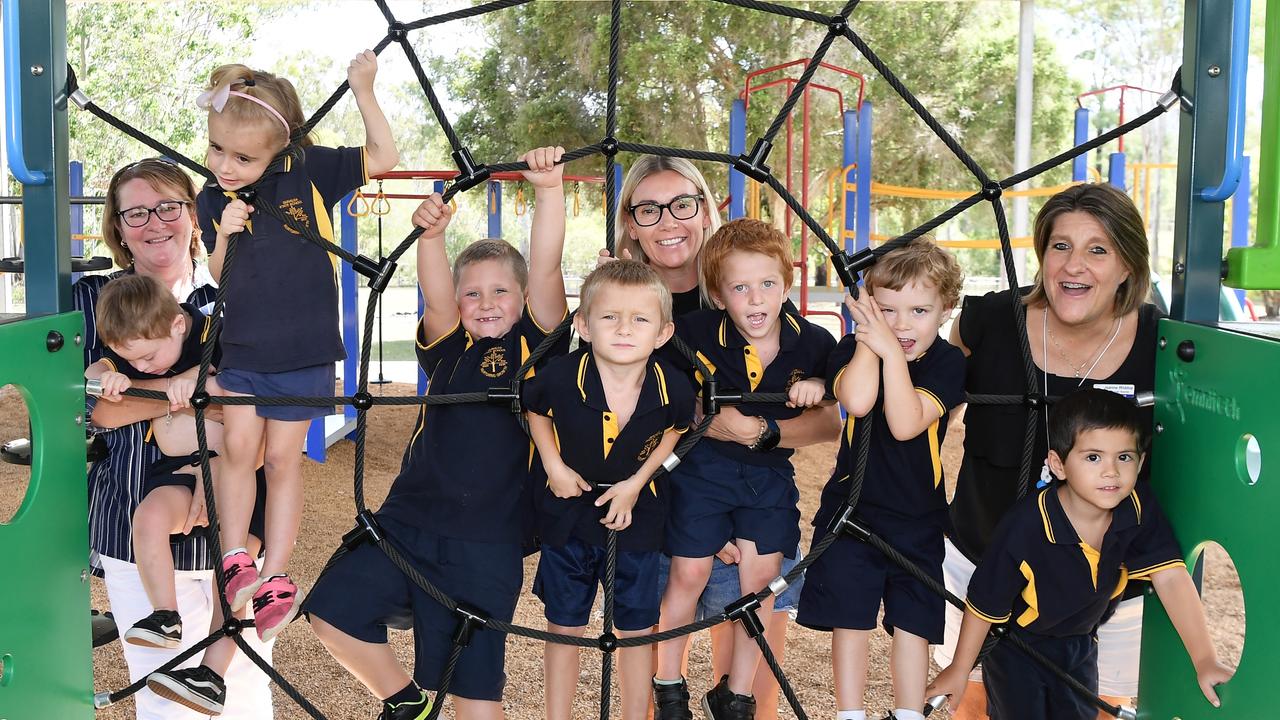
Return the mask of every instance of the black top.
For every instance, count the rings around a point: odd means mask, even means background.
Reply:
[[[700,286],[696,286],[692,289],[687,291],[672,293],[672,311],[673,317],[679,317],[692,312],[706,308],[703,302]]]
[[[719,310],[696,311],[677,318],[676,333],[701,357],[703,362],[715,376],[721,390],[734,389],[744,392],[775,393],[787,392],[795,381],[811,378],[822,378],[835,341],[829,332],[803,318],[788,303],[783,305],[778,353],[767,368],[762,368],[758,352],[741,334],[726,312]],[[790,459],[794,449],[775,448],[766,452],[754,452],[741,444],[704,437],[700,442],[741,463],[790,469]],[[737,407],[742,414],[779,420],[797,417],[804,409],[787,407],[782,403],[760,404],[743,403]],[[664,356],[700,382],[695,366],[677,353],[669,353]]]
[[[207,340],[212,329],[212,318],[208,317],[192,304],[181,303],[180,307],[187,315],[189,324],[187,336],[184,340],[180,355],[174,365],[165,372],[160,374],[145,373],[137,369],[128,361],[122,358],[108,346],[104,344],[101,359],[109,363],[113,370],[133,379],[161,379],[175,376],[200,364],[203,351],[203,344]],[[215,344],[211,366],[216,368],[220,360],[220,350],[215,339]]]
[[[483,542],[522,543],[530,523],[526,481],[533,459],[533,446],[508,405],[492,403],[423,406],[399,473],[378,513],[444,537]],[[431,378],[427,395],[482,392],[495,387],[509,387],[520,366],[549,332],[538,326],[527,307],[517,325],[500,338],[473,338],[459,324],[451,331],[428,345],[419,322],[417,334],[417,355],[420,366]],[[567,337],[547,354],[544,360],[567,351]]]
[[[964,454],[950,511],[953,542],[971,561],[981,557],[997,524],[1017,499],[1021,456],[1028,409],[1022,405],[970,405],[965,412]],[[971,394],[1024,394],[1027,388],[1010,290],[966,297],[958,320],[960,337],[970,352],[967,364],[966,389]],[[1080,380],[1049,374],[1048,396],[1064,396],[1082,387],[1098,387],[1127,395],[1154,390],[1156,347],[1159,313],[1153,305],[1145,304],[1139,309],[1137,331],[1129,354],[1119,368],[1108,378]],[[1031,484],[1033,490],[1048,451],[1045,433],[1045,410],[1035,411],[1037,424]],[[1043,371],[1037,370],[1037,384],[1033,391],[1043,392]],[[1152,408],[1142,408],[1145,421],[1152,422]],[[1149,463],[1145,464],[1139,479],[1143,481],[1149,476]],[[1019,289],[1024,295],[1030,288]]]
[[[273,217],[259,210],[251,214],[247,230],[239,235],[231,264],[223,270],[226,295],[222,341],[226,368],[268,373],[289,371],[340,360],[346,357],[338,325],[338,291],[334,257]],[[366,183],[364,148],[330,148],[314,146],[303,149],[300,162],[291,157],[259,182],[257,203],[271,202],[294,223],[309,228],[331,242],[335,239],[330,210],[344,195]],[[204,245],[212,253],[216,243],[217,226],[227,204],[235,197],[212,182],[203,188],[196,201]]]
[[[694,392],[682,374],[655,358],[650,362],[633,412],[626,425],[619,429],[616,413],[611,413],[594,356],[589,350],[580,350],[552,361],[525,388],[524,400],[527,410],[552,419],[561,459],[591,485],[612,484],[629,479],[650,456],[668,430],[682,433],[688,428],[694,409]],[[608,506],[593,506],[603,490],[590,491],[573,498],[557,498],[546,485],[535,490],[539,532],[543,544],[562,547],[571,537],[603,548],[607,532],[601,523]],[[668,485],[665,473],[641,492],[633,508],[632,524],[618,535],[618,548],[624,551],[656,551],[662,548]]]
[[[1146,483],[1139,483],[1133,492],[1115,508],[1101,548],[1097,550],[1081,540],[1062,507],[1059,497],[1060,482],[1023,499],[1008,513],[970,580],[966,604],[977,616],[996,624],[1012,620],[1018,626],[1036,634],[1061,637],[1094,633],[1131,580],[1146,579],[1158,571],[1185,565],[1168,521]]]
[[[872,434],[866,472],[858,506],[858,515],[877,531],[908,523],[926,522],[943,529],[946,522],[946,501],[940,450],[945,438],[950,410],[964,401],[964,354],[939,336],[923,355],[908,363],[909,374],[916,391],[933,401],[940,411],[940,417],[918,436],[904,442],[894,438],[884,414],[883,384],[870,414]],[[834,470],[822,493],[821,504],[814,521],[815,528],[826,528],[848,497],[848,480],[853,472],[860,438],[868,423],[848,414]],[[856,349],[856,336],[849,334],[842,339],[832,354],[827,372],[829,392],[833,393]],[[843,378],[849,382],[856,382],[856,378]]]

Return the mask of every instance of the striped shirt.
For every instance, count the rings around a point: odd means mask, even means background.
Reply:
[[[101,574],[99,555],[134,563],[131,529],[132,516],[143,496],[143,486],[149,467],[161,456],[154,442],[146,442],[149,420],[113,429],[98,429],[98,434],[105,440],[109,453],[106,459],[96,462],[88,471],[89,515],[91,561],[95,574]],[[90,275],[82,277],[73,287],[74,307],[85,314],[85,367],[102,357],[104,347],[97,336],[95,311],[99,294],[107,281],[134,272],[131,268],[108,275]],[[210,569],[206,544],[203,534],[197,533],[172,546],[175,570],[199,570]],[[193,280],[194,290],[184,301],[197,307],[203,307],[214,302],[216,287],[204,266],[197,264]],[[86,396],[86,417],[90,417],[97,399]]]

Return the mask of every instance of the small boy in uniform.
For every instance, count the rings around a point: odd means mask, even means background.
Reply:
[[[856,332],[843,338],[830,358],[831,391],[849,413],[833,475],[825,487],[815,519],[815,544],[826,534],[847,500],[861,435],[871,431],[870,452],[855,516],[865,525],[941,582],[947,508],[940,455],[950,411],[964,401],[965,358],[960,350],[939,337],[939,330],[959,299],[963,276],[956,259],[925,238],[884,255],[865,275],[865,290],[857,300],[845,299],[856,323]],[[839,720],[865,720],[864,695],[868,665],[868,639],[883,601],[885,629],[893,635],[891,665],[897,720],[921,720],[928,666],[928,644],[942,641],[945,601],[873,547],[847,535],[836,541],[809,567],[796,621],[810,628],[832,632],[832,658]]]
[[[399,473],[376,516],[387,537],[431,583],[452,598],[494,618],[511,621],[522,584],[524,519],[531,513],[525,489],[533,448],[509,406],[494,404],[423,406]],[[540,148],[523,156],[532,169],[524,174],[536,190],[528,265],[517,249],[502,240],[479,240],[460,252],[451,269],[444,249],[444,232],[453,213],[437,193],[421,203],[413,222],[426,230],[417,242],[418,276],[425,307],[416,338],[419,364],[430,378],[429,395],[481,392],[510,385],[530,353],[568,314],[561,270],[565,209],[560,148]],[[336,660],[382,701],[382,720],[423,720],[430,713],[432,701],[425,690],[437,690],[460,618],[421,590],[377,547],[366,542],[355,547],[319,579],[304,608],[317,635]],[[476,631],[460,655],[449,689],[458,720],[501,719],[506,635],[482,628]],[[415,661],[412,679],[387,643],[387,628],[414,630]]]
[[[1190,656],[1201,690],[1212,706],[1220,706],[1215,686],[1229,680],[1233,672],[1220,664],[1209,636],[1199,595],[1187,571],[1171,528],[1148,485],[1137,482],[1149,431],[1131,400],[1105,390],[1083,389],[1056,403],[1050,415],[1048,464],[1057,481],[1023,500],[1003,519],[970,582],[955,660],[935,678],[927,693],[947,695],[958,706],[986,635],[993,624],[1010,623],[1010,630],[1095,692],[1098,684],[1096,631],[1130,580],[1149,579]],[[1094,706],[1007,642],[1001,642],[981,661],[991,720],[1092,719],[1097,715]]]
[[[709,436],[698,442],[672,474],[672,508],[664,544],[673,561],[661,608],[660,631],[690,623],[711,571],[713,557],[732,539],[738,547],[740,584],[743,595],[764,589],[779,573],[783,554],[795,555],[799,538],[798,492],[790,459],[794,449],[779,447],[778,420],[793,418],[809,407],[823,404],[825,364],[836,342],[829,333],[783,305],[794,275],[790,240],[766,222],[740,218],[721,227],[703,246],[700,263],[701,287],[718,309],[691,312],[677,319],[676,333],[697,352],[722,389],[734,388],[745,392],[788,393],[788,404],[742,404],[736,409],[759,422],[759,432],[750,446]],[[712,720],[751,720],[756,704],[750,692],[760,657],[759,647],[741,627],[736,627],[730,671],[703,699],[702,706]],[[656,720],[688,720],[689,693],[680,669],[688,637],[661,642],[654,684]],[[771,595],[756,613],[766,630],[773,614]],[[837,412],[834,403],[823,411]]]
[[[525,400],[531,434],[547,474],[547,486],[536,495],[542,552],[533,591],[543,600],[549,632],[582,636],[600,583],[605,583],[606,532],[618,531],[613,623],[620,638],[644,635],[658,622],[661,590],[657,583],[669,485],[665,475],[655,482],[653,476],[669,458],[694,413],[694,393],[685,376],[653,355],[674,333],[670,291],[656,272],[638,261],[620,260],[596,268],[584,279],[574,323],[579,335],[591,345],[551,362],[526,388]],[[579,671],[579,648],[547,642],[545,649],[546,718],[570,720]],[[619,661],[623,719],[642,720],[648,716],[653,649],[650,645],[621,649]]]

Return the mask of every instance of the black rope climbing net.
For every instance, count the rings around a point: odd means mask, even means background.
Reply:
[[[609,50],[605,129],[601,141],[565,152],[560,164],[601,154],[605,158],[606,244],[612,254],[617,197],[613,169],[618,152],[640,153],[724,164],[773,189],[824,245],[845,288],[857,297],[859,275],[881,256],[920,237],[980,203],[989,202],[997,222],[1004,270],[1012,288],[1018,285],[1002,192],[1138,128],[1179,104],[1182,90],[1176,74],[1170,89],[1150,110],[1121,126],[1014,175],[998,180],[991,178],[912,93],[856,31],[849,19],[859,0],[849,0],[835,16],[757,0],[716,0],[723,3],[812,23],[827,31],[770,126],[743,155],[624,142],[616,137],[622,0],[612,0],[609,9]],[[971,173],[979,189],[934,218],[878,246],[848,254],[772,173],[768,161],[773,143],[829,49],[840,38],[847,40]],[[211,478],[204,412],[211,404],[332,406],[349,404],[356,409],[354,484],[356,523],[321,574],[359,543],[374,543],[416,585],[456,616],[456,630],[429,718],[439,716],[459,656],[477,629],[602,650],[601,719],[610,717],[612,655],[617,648],[648,645],[696,633],[724,622],[739,622],[758,645],[796,717],[808,718],[767,642],[757,613],[763,601],[786,590],[836,540],[847,535],[874,546],[953,605],[962,608],[964,603],[870,530],[856,516],[872,435],[865,429],[860,436],[847,499],[828,532],[793,569],[758,592],[744,595],[710,618],[647,636],[619,638],[612,632],[613,572],[616,561],[616,533],[609,532],[602,633],[595,637],[574,637],[508,623],[461,604],[427,581],[386,534],[364,501],[367,412],[374,406],[500,403],[521,414],[522,379],[570,329],[568,318],[531,353],[509,386],[491,388],[486,392],[408,397],[376,397],[367,392],[376,307],[400,260],[424,231],[416,227],[387,255],[374,259],[346,250],[287,217],[269,201],[254,206],[348,264],[368,280],[370,292],[362,335],[357,390],[351,397],[211,397],[206,390],[213,350],[212,342],[205,344],[192,406],[195,410],[201,472]],[[451,124],[410,41],[408,32],[524,4],[532,0],[498,0],[406,23],[397,19],[384,0],[373,0],[388,23],[387,33],[372,49],[379,54],[393,43],[400,45],[447,140],[457,172],[442,195],[445,201],[486,181],[493,173],[528,169],[526,162],[477,163]],[[253,622],[236,620],[226,605],[215,499],[211,482],[203,483],[209,521],[209,548],[225,625],[157,669],[170,670],[223,637],[228,637],[312,718],[326,717],[246,643],[241,634]],[[1015,292],[1010,309],[1016,320],[1025,375],[1025,395],[969,395],[969,403],[1023,405],[1027,411],[1018,496],[1028,493],[1038,409],[1052,399],[1039,392],[1025,329],[1025,311]],[[660,472],[669,472],[700,438],[722,406],[748,402],[786,402],[785,394],[749,393],[722,387],[691,350],[677,341],[677,348],[701,369],[703,421],[681,441]],[[69,96],[78,106],[212,182],[211,171],[96,105],[78,86],[69,67]],[[998,640],[1007,639],[1103,711],[1122,718],[1129,712],[1106,702],[1000,625],[994,628],[983,654]],[[293,135],[290,146],[272,162],[281,163],[350,89],[344,81]],[[95,707],[105,707],[142,689],[145,679],[124,688],[95,695]],[[214,333],[221,322],[229,275],[226,271],[212,310]],[[229,240],[223,268],[233,267],[237,236]],[[129,394],[164,401],[164,393],[130,389]],[[248,203],[257,196],[253,184],[239,192]]]

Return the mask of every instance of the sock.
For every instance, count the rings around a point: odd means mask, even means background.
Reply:
[[[387,705],[393,707],[400,704],[419,700],[422,696],[422,691],[412,680],[408,685],[383,701]]]
[[[230,557],[238,553],[243,553],[247,554],[247,548],[243,547],[237,547],[229,550],[225,552],[222,557],[224,561],[225,560]]]
[[[865,709],[859,709],[857,710],[838,710],[836,716],[836,720],[866,720]]]
[[[924,720],[925,716],[919,711],[898,708],[895,709],[893,714],[897,720]]]
[[[656,685],[670,686],[679,685],[684,682],[684,678],[682,677],[673,680],[661,679],[655,676],[652,682]]]

